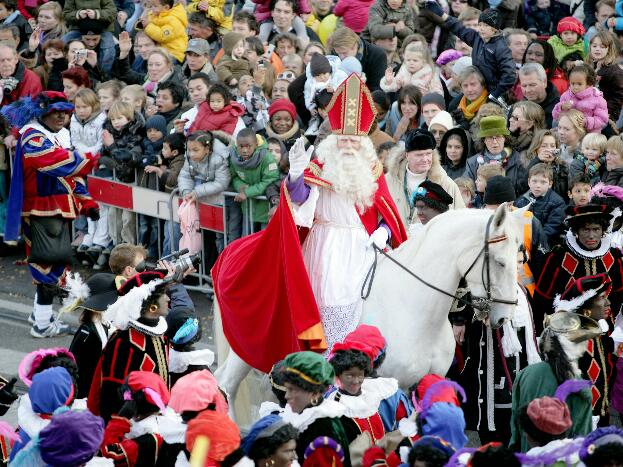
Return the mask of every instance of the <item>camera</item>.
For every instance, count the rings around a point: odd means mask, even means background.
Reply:
[[[76,59],[86,59],[87,57],[87,50],[85,49],[79,49],[74,52],[74,55]]]
[[[158,262],[163,261],[169,261],[175,269],[175,274],[173,280],[177,281],[181,280],[183,273],[191,268],[197,269],[201,262],[201,254],[189,254],[189,249],[184,249],[172,253],[159,259]],[[136,272],[143,272],[147,270],[152,270],[160,272],[164,274],[168,274],[168,270],[164,269],[149,267],[143,262],[136,267]]]
[[[559,156],[561,152],[561,150],[559,149],[556,149],[552,150],[552,155],[555,156]]]
[[[3,91],[4,95],[8,95],[12,93],[17,87],[20,81],[13,77],[8,77],[10,78],[5,78],[3,81]]]

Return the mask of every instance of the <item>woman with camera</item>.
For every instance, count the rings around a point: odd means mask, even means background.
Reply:
[[[527,166],[527,170],[539,163],[545,163],[552,169],[553,177],[553,181],[552,190],[558,194],[566,201],[568,201],[568,180],[569,176],[567,164],[562,161],[560,157],[560,142],[555,131],[540,129],[534,133],[532,141],[526,152]]]

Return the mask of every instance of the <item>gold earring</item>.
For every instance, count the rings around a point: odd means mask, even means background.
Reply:
[[[154,304],[152,304],[151,306],[150,304],[149,310],[150,312],[155,313],[157,310],[158,312],[158,306]]]
[[[590,310],[584,310],[583,314],[584,314],[585,317],[591,317],[592,313]]]
[[[313,406],[317,406],[319,403],[319,397],[316,397],[311,400],[312,407]]]

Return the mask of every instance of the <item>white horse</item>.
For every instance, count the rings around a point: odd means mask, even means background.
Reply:
[[[445,375],[452,361],[455,345],[448,314],[460,280],[464,276],[473,297],[490,297],[487,321],[495,327],[501,326],[505,320],[512,318],[516,296],[518,236],[518,227],[503,204],[494,213],[487,210],[452,210],[433,219],[422,233],[409,239],[388,255],[429,283],[451,295],[438,291],[418,280],[387,258],[380,255],[370,293],[364,304],[362,323],[376,325],[387,339],[387,356],[380,370],[382,375],[391,376],[398,379],[401,387],[407,388],[428,373]],[[229,394],[232,407],[239,385],[252,368],[230,350],[226,360],[217,370],[216,376],[222,388]],[[218,351],[226,351],[222,344]],[[218,316],[214,323],[219,327]],[[254,391],[260,390],[255,384]]]

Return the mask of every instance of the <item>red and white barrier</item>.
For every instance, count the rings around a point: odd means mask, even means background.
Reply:
[[[100,203],[126,210],[139,214],[167,220],[173,219],[178,221],[178,207],[181,203],[181,199],[178,195],[171,198],[170,194],[112,180],[90,175],[88,179],[88,189],[94,200]],[[201,229],[224,233],[224,210],[223,206],[212,205],[199,203],[199,214]]]

